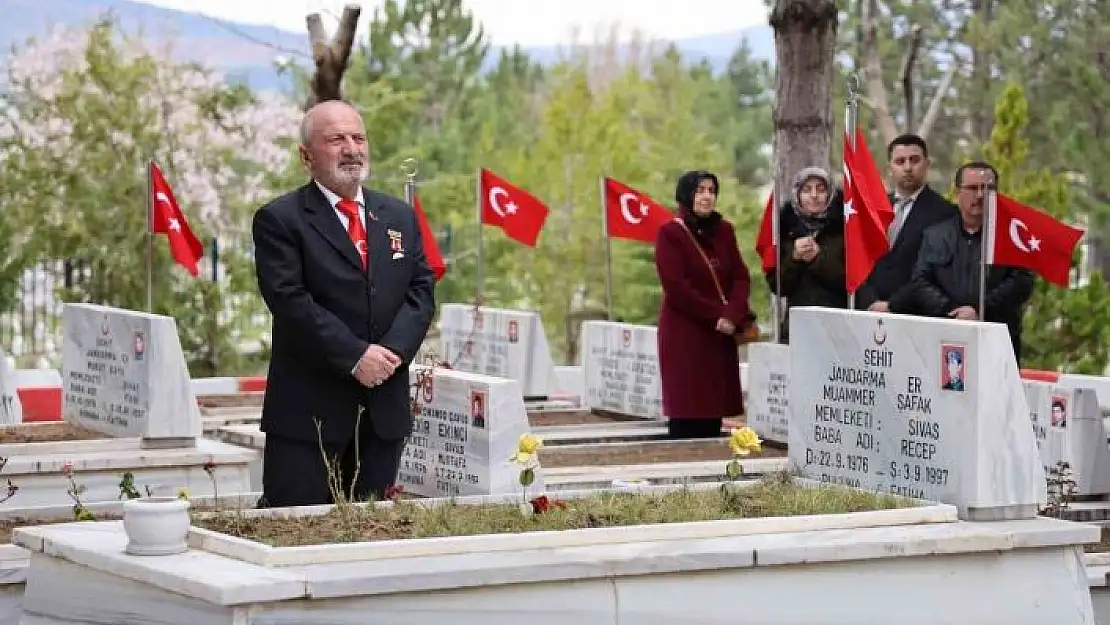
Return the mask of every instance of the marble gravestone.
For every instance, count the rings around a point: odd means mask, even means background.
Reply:
[[[1046,477],[1029,422],[1029,410],[1005,325],[798,306],[790,312],[790,464],[809,478],[955,505],[962,519],[977,521],[1032,518],[1046,502]]]
[[[452,369],[511,379],[518,381],[526,398],[546,398],[557,389],[558,384],[548,342],[539,314],[535,312],[471,306],[466,304],[448,303],[441,307],[440,329],[443,360],[447,362]]]
[[[585,379],[587,408],[650,419],[663,419],[656,327],[603,321],[585,321],[581,327],[579,356]]]
[[[789,346],[775,343],[761,342],[748,344],[748,376],[745,388],[747,395],[746,413],[748,425],[764,440],[787,444],[789,440],[789,396],[790,362]]]
[[[1094,389],[1066,387],[1047,382],[1026,380],[1023,382],[1033,428],[1042,463],[1047,473],[1060,462],[1065,462],[1071,467],[1071,477],[1075,482],[1077,496],[1110,495],[1110,448],[1105,443],[1106,435],[1097,394]]]
[[[202,433],[201,418],[173,318],[149,313],[95,305],[66,303],[63,310],[62,409],[64,421],[115,437],[140,437],[147,447],[193,446]]]
[[[427,366],[413,365],[410,369],[410,378],[419,410],[412,433],[404,449],[397,481],[408,492],[427,497],[446,497],[519,493],[523,490],[518,481],[520,468],[510,460],[521,435],[530,430],[519,382],[513,380],[435,367],[429,376]],[[529,499],[544,491],[543,469],[537,470],[535,482],[527,489]]]
[[[0,425],[10,425],[22,423],[22,407],[15,383],[15,374],[14,369],[8,361],[8,357],[2,348],[0,348]]]

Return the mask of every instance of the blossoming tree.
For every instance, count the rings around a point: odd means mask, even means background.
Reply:
[[[139,310],[146,306],[146,163],[153,159],[163,169],[193,229],[209,247],[214,237],[220,242],[218,282],[212,282],[212,251],[210,246],[198,280],[171,263],[163,236],[154,240],[154,309],[177,318],[183,345],[195,374],[209,371],[235,357],[244,343],[256,340],[266,326],[249,261],[249,221],[251,213],[275,193],[267,181],[290,166],[300,109],[281,95],[256,93],[198,65],[172,61],[171,49],[153,49],[139,39],[124,34],[107,19],[84,31],[61,29],[14,52],[7,65],[7,93],[0,93],[0,205],[4,206],[6,226],[22,251],[32,249],[58,266],[56,275],[46,276],[46,288],[65,282],[56,299],[93,302]],[[23,330],[56,336],[60,302],[49,303],[39,326]],[[58,342],[47,341],[48,356],[56,357]],[[67,279],[62,280],[62,261],[67,261]]]

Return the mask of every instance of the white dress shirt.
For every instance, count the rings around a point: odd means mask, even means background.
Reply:
[[[342,198],[338,195],[317,181],[313,181],[322,192],[335,212],[345,231],[349,225],[347,215],[337,208],[337,204]],[[361,185],[354,199],[359,205],[359,217],[362,222],[364,230],[366,230],[365,215],[365,204]]]

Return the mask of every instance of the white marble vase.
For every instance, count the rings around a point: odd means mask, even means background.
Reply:
[[[123,523],[128,540],[126,552],[132,555],[171,555],[184,552],[188,549],[187,538],[190,526],[189,501],[174,497],[154,497],[129,500],[125,503]]]

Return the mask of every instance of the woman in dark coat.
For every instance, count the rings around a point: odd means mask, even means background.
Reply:
[[[703,171],[689,171],[678,180],[675,199],[679,207],[677,217],[660,228],[655,245],[655,261],[663,293],[657,336],[664,414],[667,418],[671,438],[719,437],[723,418],[741,415],[744,409],[740,379],[738,349],[735,336],[755,321],[749,307],[750,275],[740,255],[732,225],[715,210],[719,184],[716,175]]]
[[[793,179],[791,200],[780,211],[779,261],[781,265],[781,296],[786,298],[788,307],[780,326],[781,343],[788,343],[789,309],[795,306],[817,306],[847,309],[848,298],[845,283],[844,215],[843,194],[832,187],[829,172],[817,167],[807,167],[798,172]],[[771,293],[776,292],[776,276],[773,268],[765,274]]]

